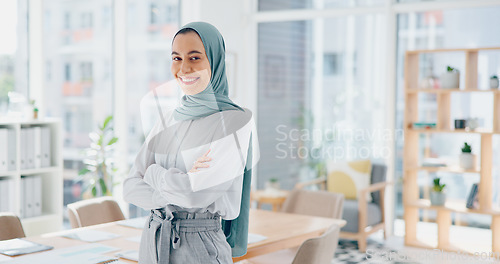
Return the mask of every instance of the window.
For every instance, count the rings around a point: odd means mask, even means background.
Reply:
[[[302,9],[312,9],[335,8],[364,7],[369,6],[383,6],[387,0],[358,0],[354,1],[338,0],[323,0],[319,1],[311,0],[260,0],[258,3],[258,11],[275,11],[279,10]]]
[[[127,105],[129,106],[127,115],[128,125],[128,162],[132,164],[151,127],[158,119],[156,100],[151,91],[156,90],[157,99],[161,106],[170,108],[175,106],[180,96],[180,90],[177,86],[170,71],[171,61],[171,47],[172,39],[179,27],[178,13],[180,1],[166,0],[157,1],[128,0],[128,17],[135,17],[127,22],[127,90]],[[134,216],[145,214],[143,210],[131,205],[129,215]]]
[[[2,7],[0,10],[0,31],[2,35],[0,43],[0,117],[7,114],[8,108],[8,92],[17,92],[29,99],[28,86],[28,48],[27,44],[28,36],[27,26],[28,22],[27,17],[27,0],[6,0],[2,2]]]
[[[70,82],[71,80],[71,66],[68,62],[66,65],[65,63],[65,72],[64,70],[65,75],[65,79],[63,79],[67,82]]]
[[[78,172],[83,166],[82,162],[85,157],[83,150],[90,145],[89,133],[97,129],[97,124],[102,123],[106,116],[113,114],[113,91],[112,80],[106,77],[104,73],[112,73],[113,69],[111,64],[113,51],[112,44],[113,29],[111,23],[94,27],[95,21],[107,21],[112,14],[101,11],[104,10],[112,10],[112,0],[96,1],[89,2],[82,0],[43,0],[43,7],[44,19],[49,26],[44,27],[43,50],[44,60],[50,63],[50,69],[46,69],[44,84],[45,93],[51,95],[46,97],[46,111],[48,116],[64,117],[64,142],[63,148],[64,170],[64,179],[71,181],[76,178]],[[65,195],[64,204],[81,199],[78,195],[74,197]],[[95,70],[104,74],[94,75]]]
[[[258,188],[262,188],[267,176],[280,179],[282,188],[292,188],[295,183],[310,175],[308,165],[315,159],[334,160],[370,159],[374,160],[387,158],[388,152],[386,139],[381,136],[389,129],[384,123],[387,88],[384,84],[385,80],[384,55],[384,41],[377,36],[385,34],[386,22],[383,15],[374,15],[350,16],[302,21],[260,23],[258,27],[258,108],[258,131],[262,157],[259,161],[258,168],[259,177]],[[340,137],[331,138],[334,134]]]
[[[333,53],[325,53],[324,56],[324,64],[323,68],[325,76],[336,75],[340,74],[340,69],[342,68],[341,64],[342,62],[339,54]]]

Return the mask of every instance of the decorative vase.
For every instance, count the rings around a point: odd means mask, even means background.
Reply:
[[[475,155],[471,153],[461,153],[459,157],[459,164],[462,168],[467,170],[470,169],[474,169],[476,166],[476,155]]]
[[[276,191],[280,189],[280,185],[278,181],[269,181],[265,182],[265,190],[268,191]]]
[[[446,200],[446,195],[444,192],[440,192],[432,191],[430,193],[430,197],[431,205],[440,206],[444,205]]]
[[[441,88],[446,89],[455,89],[459,88],[460,73],[456,71],[451,71],[453,72],[447,72],[443,73],[440,77]]]
[[[499,79],[497,78],[490,78],[490,89],[498,89],[499,87]]]

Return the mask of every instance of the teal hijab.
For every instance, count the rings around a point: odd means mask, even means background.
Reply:
[[[177,120],[192,120],[207,116],[221,111],[232,110],[244,110],[229,99],[228,94],[228,86],[225,67],[225,46],[223,38],[219,31],[215,27],[210,24],[202,22],[194,22],[186,25],[179,30],[188,29],[192,29],[196,31],[202,40],[211,68],[211,79],[209,85],[200,93],[193,95],[184,95],[181,100],[181,106],[177,107],[174,112],[174,118]],[[243,179],[242,197],[240,207],[240,214],[236,219],[230,220],[222,220],[222,228],[226,236],[226,240],[232,248],[232,257],[239,257],[245,255],[247,251],[248,231],[250,200],[250,191],[252,167],[252,138],[251,136]]]
[[[225,58],[225,44],[222,36],[218,30],[212,25],[204,22],[193,22],[184,26],[177,32],[175,36],[185,29],[192,29],[199,35],[203,43],[211,69],[211,77],[209,85],[200,93],[192,95],[184,95],[181,100],[181,105],[175,109],[173,115],[176,120],[192,120],[207,116],[221,111],[232,110],[244,110],[232,101],[228,96],[228,84],[226,75]]]

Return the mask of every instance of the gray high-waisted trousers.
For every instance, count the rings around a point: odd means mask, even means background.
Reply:
[[[231,249],[221,228],[220,216],[209,213],[200,214],[196,213],[178,212],[174,212],[174,219],[166,219],[165,214],[163,210],[152,210],[150,217],[146,223],[142,234],[139,255],[139,264],[146,264],[210,264],[214,263],[221,264],[232,263],[231,253]]]

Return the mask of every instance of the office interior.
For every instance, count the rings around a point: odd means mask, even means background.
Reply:
[[[341,192],[333,182],[332,171],[352,162],[368,164],[368,170],[361,173],[370,186],[375,165],[383,165],[382,201],[368,192],[368,204],[379,202],[376,230],[355,238],[340,234],[339,242],[333,249],[332,263],[347,263],[342,250],[349,246],[361,262],[377,256],[379,261],[389,263],[406,258],[418,263],[455,263],[461,259],[488,263],[500,260],[500,166],[500,93],[498,82],[500,71],[500,0],[491,0],[139,0],[1,0],[0,5],[0,139],[0,166],[0,212],[11,212],[19,217],[27,238],[72,229],[68,204],[109,195],[118,203],[125,219],[147,217],[150,212],[124,201],[122,184],[150,130],[159,119],[158,107],[175,108],[183,94],[171,73],[171,46],[174,35],[181,26],[193,21],[206,21],[216,26],[224,37],[229,96],[236,103],[252,111],[257,133],[260,156],[252,170],[252,208],[279,212],[293,190]],[[435,188],[445,190],[444,204],[434,203]],[[345,196],[344,208],[353,200],[358,211],[359,192],[355,198]],[[370,222],[374,215],[369,213],[360,219]],[[448,78],[455,78],[456,84],[447,85]],[[101,172],[103,158],[107,167]],[[440,252],[430,258],[428,252]],[[31,200],[33,209],[25,207]]]

